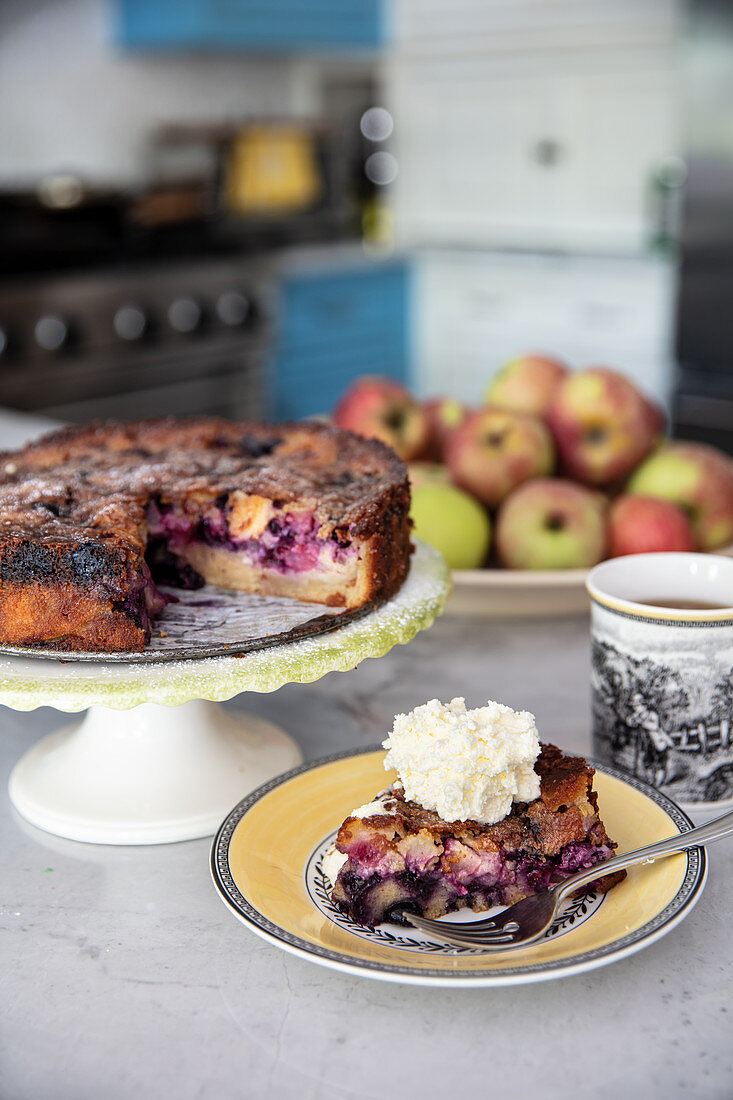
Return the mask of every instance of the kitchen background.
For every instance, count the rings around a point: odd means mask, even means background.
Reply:
[[[474,404],[500,364],[522,351],[543,350],[574,365],[606,365],[620,369],[668,406],[676,433],[733,449],[733,218],[733,125],[733,9],[723,0],[167,0],[4,0],[0,19],[0,404],[70,420],[204,411],[286,417],[328,413],[354,376],[377,372],[405,380],[421,395],[448,393]]]

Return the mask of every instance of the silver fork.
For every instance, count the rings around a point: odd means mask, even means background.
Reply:
[[[562,903],[583,885],[598,880],[608,874],[638,863],[652,863],[657,859],[714,842],[733,833],[733,811],[704,825],[645,847],[613,858],[592,868],[579,872],[548,891],[523,899],[491,917],[462,924],[456,924],[425,918],[401,909],[402,916],[414,926],[452,945],[486,949],[492,952],[527,946],[541,938],[551,926]]]

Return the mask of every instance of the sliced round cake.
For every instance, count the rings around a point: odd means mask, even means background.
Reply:
[[[0,454],[0,644],[51,646],[60,650],[134,651],[143,649],[150,637],[151,621],[167,602],[155,582],[191,588],[206,584],[351,609],[382,602],[398,591],[407,573],[410,552],[409,489],[406,466],[387,446],[345,431],[315,423],[232,422],[217,418],[169,419],[133,422],[109,422],[50,433],[22,450]]]

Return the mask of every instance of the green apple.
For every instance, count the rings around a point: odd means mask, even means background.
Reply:
[[[499,559],[507,568],[543,570],[590,567],[602,559],[606,546],[606,499],[600,494],[570,481],[554,478],[540,478],[523,484],[509,496],[498,513],[496,524],[496,542]]]
[[[413,490],[411,510],[415,535],[436,548],[442,553],[452,569],[472,569],[482,565],[488,553],[491,539],[491,525],[487,512],[475,499],[461,490],[448,484],[426,482]]]

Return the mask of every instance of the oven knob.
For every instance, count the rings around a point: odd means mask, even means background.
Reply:
[[[173,301],[168,308],[168,320],[172,328],[180,333],[189,333],[195,331],[201,322],[202,312],[200,305],[192,298],[181,298]]]
[[[140,339],[145,333],[147,326],[147,319],[143,310],[138,306],[130,304],[119,307],[114,315],[113,326],[116,334],[122,339],[128,341],[134,341]]]
[[[234,327],[244,324],[250,312],[251,306],[247,297],[238,291],[227,291],[220,295],[216,303],[216,311],[219,318],[226,325]]]
[[[49,314],[42,317],[37,321],[34,330],[35,341],[41,348],[47,351],[59,351],[67,341],[69,336],[69,327],[63,319],[56,315]]]

